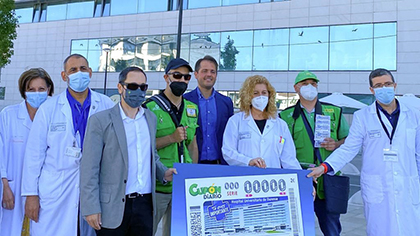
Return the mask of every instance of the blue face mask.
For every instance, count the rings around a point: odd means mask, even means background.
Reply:
[[[374,89],[375,93],[374,95],[379,102],[383,104],[388,105],[393,101],[395,94],[394,87],[383,87],[381,88],[376,88]]]
[[[34,108],[38,108],[47,98],[48,96],[47,92],[25,92],[26,97],[26,101],[30,106]]]
[[[90,82],[90,77],[88,72],[83,72],[79,71],[79,72],[72,74],[68,76],[68,84],[71,89],[76,92],[82,92],[86,90],[87,89]]]

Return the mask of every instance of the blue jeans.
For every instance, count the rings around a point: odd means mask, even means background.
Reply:
[[[327,212],[325,199],[319,199],[317,195],[314,204],[314,208],[319,224],[321,230],[324,235],[325,236],[339,236],[341,232],[341,226],[339,218],[340,218],[340,214],[330,213]]]

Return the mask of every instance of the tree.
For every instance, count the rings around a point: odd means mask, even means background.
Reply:
[[[240,53],[239,52],[233,44],[234,44],[234,40],[229,38],[231,37],[229,36],[227,37],[228,41],[224,47],[224,51],[221,52],[221,57],[223,61],[223,62],[220,66],[221,69],[224,70],[232,70],[236,69],[236,55]]]
[[[0,0],[0,68],[1,68],[10,63],[10,57],[14,54],[13,45],[14,47],[13,40],[17,39],[16,27],[18,27],[18,21],[14,11],[15,7],[14,0]]]

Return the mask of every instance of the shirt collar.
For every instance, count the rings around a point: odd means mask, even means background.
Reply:
[[[388,114],[388,112],[382,108],[382,105],[381,107],[377,101],[376,103],[378,104],[376,104],[380,111],[382,111],[385,115],[390,116],[394,116],[400,112],[400,106],[398,101],[396,98],[396,103],[397,107],[396,108],[392,113],[393,114]]]
[[[307,111],[303,105],[301,103],[300,106],[307,114],[311,114],[315,112],[315,107],[309,112],[307,112]]]
[[[199,88],[197,86],[197,92],[199,99],[206,99],[202,94]],[[213,87],[212,92],[209,98],[207,99],[212,99],[215,95],[215,90]]]
[[[81,106],[80,102],[77,101],[70,93],[68,88],[67,87],[66,92],[67,98],[70,104],[73,105],[73,104],[77,106]],[[84,102],[83,103],[83,108],[86,108],[87,105],[90,105],[91,101],[91,92],[89,88],[88,93],[88,94]]]
[[[123,109],[122,110],[121,102],[119,103],[120,113],[123,121],[125,121],[126,119],[133,120],[133,119],[129,118],[131,117],[126,116],[126,115]],[[138,111],[134,120],[138,120],[139,119],[144,115],[144,109],[141,107],[139,107],[139,111]]]

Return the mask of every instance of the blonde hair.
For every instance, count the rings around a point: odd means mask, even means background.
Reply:
[[[277,110],[275,101],[276,97],[276,92],[274,88],[270,83],[266,77],[259,75],[254,75],[247,78],[244,82],[239,92],[240,102],[239,100],[240,110],[245,112],[246,116],[249,116],[249,112],[252,106],[252,102],[254,90],[257,84],[265,84],[267,88],[269,94],[269,98],[267,106],[264,110],[263,113],[264,118],[267,119],[270,117],[275,118],[277,115]]]

